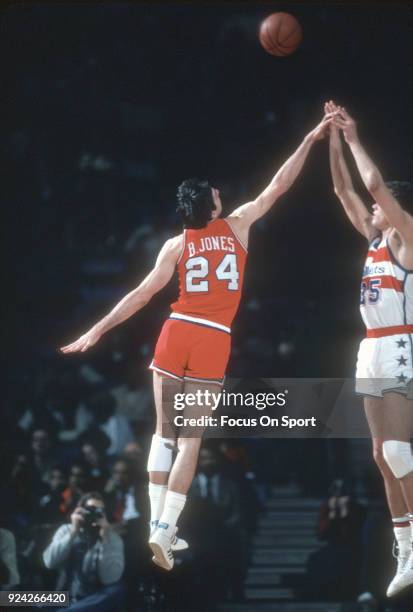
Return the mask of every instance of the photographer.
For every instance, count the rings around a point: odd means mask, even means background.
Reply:
[[[100,494],[94,492],[83,495],[71,516],[71,523],[61,526],[55,534],[51,543],[43,553],[43,558],[47,568],[61,570],[56,589],[69,591],[71,605],[69,610],[82,610],[103,612],[112,610],[121,605],[123,597],[123,587],[119,584],[124,568],[124,552],[122,540],[111,528],[106,518],[104,501]]]

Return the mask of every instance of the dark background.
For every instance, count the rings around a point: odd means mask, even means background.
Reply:
[[[412,7],[395,3],[366,5],[271,3],[42,3],[13,3],[2,11],[3,103],[3,223],[7,229],[7,325],[14,347],[9,361],[22,372],[42,356],[50,358],[59,345],[75,338],[140,281],[147,272],[164,238],[181,230],[174,212],[176,187],[186,176],[202,176],[222,188],[225,211],[257,194],[321,116],[322,103],[332,96],[358,118],[361,138],[387,179],[411,179],[410,110],[411,99]],[[252,231],[243,303],[235,327],[235,349],[229,372],[233,375],[352,375],[358,338],[363,334],[358,313],[358,283],[365,247],[363,239],[350,227],[332,191],[326,143],[317,143],[294,187]],[[280,59],[268,55],[258,44],[257,29],[263,16],[284,9],[296,14],[304,29],[304,41],[296,55]],[[119,332],[137,345],[148,342],[146,364],[173,291],[165,291],[146,311],[124,325]],[[141,225],[150,225],[155,243],[146,259],[137,251],[124,263],[124,242]],[[101,293],[83,269],[88,259],[119,264],[114,273],[100,274]],[[277,346],[286,339],[290,354],[281,358]],[[267,356],[251,364],[250,352]],[[104,169],[93,166],[95,159],[104,159]]]
[[[37,584],[43,540],[39,544],[35,571],[22,560],[28,536],[39,531],[38,505],[48,477],[45,468],[31,475],[32,459],[44,461],[32,441],[40,428],[50,439],[45,459],[60,461],[64,481],[84,453],[84,443],[97,444],[91,433],[112,418],[110,394],[119,392],[120,404],[132,397],[126,413],[141,453],[142,486],[146,492],[146,457],[152,431],[151,373],[147,370],[158,333],[176,295],[176,279],[140,313],[103,337],[89,353],[62,356],[57,347],[74,340],[105,314],[148,273],[165,239],[182,231],[175,210],[175,188],[185,177],[204,177],[221,190],[225,214],[257,195],[322,116],[323,102],[333,97],[358,119],[360,137],[386,179],[412,180],[411,126],[412,6],[408,4],[298,3],[196,3],[25,2],[0,5],[2,220],[5,250],[2,300],[4,329],[3,352],[6,379],[0,436],[3,521],[15,534],[23,586]],[[357,347],[364,333],[358,310],[360,275],[366,250],[365,240],[350,226],[332,189],[327,142],[316,143],[296,184],[252,230],[243,299],[233,329],[233,348],[228,373],[231,377],[353,377]],[[220,457],[239,467],[242,507],[252,503],[245,490],[252,472],[260,512],[266,513],[266,502],[284,504],[279,486],[298,485],[294,509],[306,513],[302,496],[313,496],[313,510],[331,491],[329,484],[336,476],[352,479],[357,493],[366,497],[370,514],[378,502],[382,518],[371,532],[372,558],[388,564],[391,544],[376,544],[391,529],[378,472],[370,457],[370,441],[329,441],[252,440],[244,447],[219,446]],[[292,57],[274,58],[261,49],[257,35],[261,20],[274,11],[292,12],[302,24],[305,40]],[[93,418],[91,428],[68,440],[62,433],[75,431],[82,404]],[[112,470],[119,452],[101,454],[106,476]],[[366,201],[371,202],[349,157],[355,185]],[[363,478],[364,468],[374,474],[370,492]],[[367,588],[361,581],[346,598]],[[341,598],[332,581],[330,598]],[[136,551],[131,550],[131,568],[136,566]],[[71,509],[57,518],[68,521]],[[331,562],[321,562],[322,574]],[[348,580],[340,566],[336,574]],[[383,594],[384,579],[377,589]]]

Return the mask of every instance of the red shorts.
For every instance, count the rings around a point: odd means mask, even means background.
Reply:
[[[231,347],[231,337],[229,332],[203,324],[185,320],[181,320],[170,318],[164,324],[157,342],[153,359],[149,368],[176,379],[210,383],[223,384]]]

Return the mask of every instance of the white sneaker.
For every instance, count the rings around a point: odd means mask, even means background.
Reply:
[[[168,571],[172,570],[174,563],[174,559],[171,546],[172,540],[171,536],[167,534],[164,528],[157,527],[150,537],[149,541],[149,545],[154,555],[153,560],[155,564]]]
[[[397,559],[397,568],[396,573],[389,586],[386,593],[387,597],[391,597],[397,594],[410,585],[413,584],[413,552],[407,552],[407,554],[397,554],[394,546],[393,550],[393,554]]]
[[[176,536],[179,527],[175,527],[175,531],[171,541],[171,548],[173,552],[176,552],[188,549],[189,545],[187,541]],[[157,527],[159,521],[151,521],[150,524],[150,535],[152,535]]]

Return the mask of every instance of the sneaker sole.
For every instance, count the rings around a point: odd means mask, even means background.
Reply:
[[[393,590],[389,593],[387,590],[386,595],[389,599],[390,598],[394,597],[406,590],[412,587],[413,583],[412,581],[411,583],[398,587],[394,590]]]
[[[155,542],[149,542],[149,545],[154,555],[153,559],[152,559],[155,564],[165,570],[168,571],[172,570],[173,566],[173,560],[171,565],[165,556],[162,547]]]

